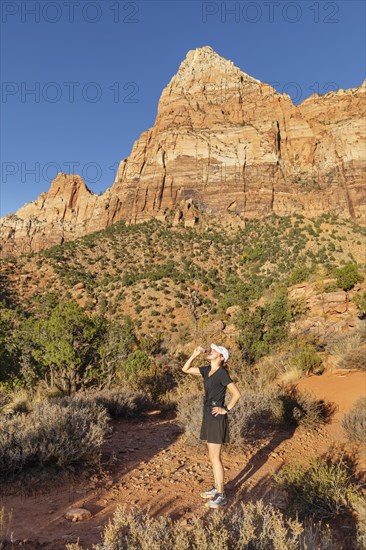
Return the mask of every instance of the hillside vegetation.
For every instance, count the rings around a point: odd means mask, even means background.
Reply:
[[[327,215],[311,221],[299,215],[293,218],[272,216],[262,220],[248,220],[244,229],[223,228],[213,223],[195,228],[176,227],[154,220],[136,225],[117,224],[77,240],[39,252],[1,262],[0,330],[0,479],[8,481],[42,469],[82,468],[94,470],[102,465],[101,449],[109,431],[110,419],[142,417],[153,408],[173,411],[188,443],[197,446],[203,393],[198,380],[185,376],[180,370],[196,344],[225,344],[230,350],[229,368],[244,397],[232,416],[233,449],[239,449],[282,429],[291,434],[298,426],[313,430],[330,422],[335,408],[310,394],[297,392],[290,384],[296,379],[332,368],[365,370],[366,267],[364,261],[365,229]],[[348,440],[362,443],[365,420],[365,403],[360,401],[342,422]],[[341,510],[351,515],[362,495],[358,485],[342,479],[347,497],[336,497],[332,515]],[[310,490],[314,503],[322,491],[326,500],[332,470],[338,465],[322,462],[322,476]],[[289,491],[305,475],[303,470],[289,470],[288,478],[282,477],[282,485]],[[174,536],[165,525],[167,540]],[[304,512],[313,513],[310,503]],[[290,535],[283,530],[283,542]],[[264,514],[276,514],[270,508]]]
[[[310,221],[299,215],[295,218],[272,216],[262,220],[248,220],[244,229],[228,230],[215,225],[193,228],[174,227],[155,220],[135,225],[120,223],[82,238],[41,252],[1,262],[1,321],[4,344],[0,361],[0,378],[9,385],[36,384],[41,377],[49,387],[59,386],[71,393],[86,386],[111,387],[123,362],[123,376],[128,378],[130,372],[151,369],[157,358],[159,364],[172,362],[196,342],[224,341],[240,350],[239,356],[250,365],[275,352],[285,341],[297,357],[291,361],[304,371],[321,370],[321,361],[316,355],[315,333],[305,329],[288,331],[291,326],[303,327],[309,308],[304,299],[291,295],[291,289],[304,282],[312,286],[312,293],[324,296],[342,290],[349,308],[362,320],[366,312],[363,257],[365,229],[345,221],[326,216]],[[301,354],[293,336],[300,337]],[[321,352],[327,342],[323,338]]]
[[[261,296],[265,290],[277,283],[287,286],[314,278],[322,265],[324,277],[330,276],[336,268],[351,262],[364,267],[364,239],[366,230],[349,222],[325,215],[315,220],[306,220],[301,214],[294,218],[273,216],[260,220],[247,220],[245,229],[230,230],[213,223],[204,227],[192,228],[177,227],[154,220],[135,225],[126,225],[123,221],[106,229],[36,254],[26,256],[3,263],[2,272],[8,274],[13,290],[29,311],[37,312],[47,299],[52,302],[52,292],[57,301],[60,297],[75,300],[91,312],[99,311],[115,319],[129,313],[143,331],[161,329],[175,331],[192,304],[192,293],[197,292],[196,301],[201,314],[215,315],[230,305],[247,303]]]

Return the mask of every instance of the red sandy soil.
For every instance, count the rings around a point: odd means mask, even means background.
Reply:
[[[1,497],[0,508],[4,506],[6,515],[6,539],[23,542],[22,546],[27,549],[40,548],[57,550],[65,548],[66,542],[74,542],[79,538],[81,544],[86,548],[101,541],[101,532],[118,504],[126,503],[130,507],[149,508],[151,515],[169,514],[186,526],[193,515],[203,517],[211,512],[205,506],[199,494],[201,490],[212,487],[212,478],[205,445],[191,447],[179,431],[173,413],[162,414],[157,411],[141,421],[116,421],[103,450],[104,455],[114,457],[106,473],[83,478],[76,475],[41,484],[30,494],[16,487],[16,494]],[[357,399],[366,394],[366,378],[364,373],[353,371],[337,371],[319,376],[312,376],[297,382],[298,389],[311,391],[319,398],[336,404],[337,409],[331,422],[314,430],[298,428],[293,432],[278,432],[245,451],[234,453],[224,449],[223,453],[229,509],[241,502],[262,498],[281,507],[287,506],[271,484],[271,476],[289,461],[306,461],[317,455],[321,455],[334,445],[343,445],[346,441],[340,421],[345,411],[349,410]],[[91,511],[93,517],[80,523],[73,523],[63,518],[63,514],[70,507],[83,507]],[[365,450],[357,445],[358,463],[361,469],[366,463]]]

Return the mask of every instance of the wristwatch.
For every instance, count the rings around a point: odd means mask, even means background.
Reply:
[[[227,413],[231,410],[229,409],[228,408],[224,403],[223,407],[226,411]]]

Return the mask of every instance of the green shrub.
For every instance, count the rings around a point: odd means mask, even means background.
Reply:
[[[90,370],[90,365],[96,352],[96,343],[101,335],[102,324],[97,316],[89,317],[79,305],[73,302],[61,301],[52,311],[50,315],[35,321],[28,318],[29,330],[31,338],[31,353],[35,361],[39,364],[39,368],[53,380],[49,383],[53,385],[59,384],[70,394],[81,388],[88,380],[87,374]]]
[[[310,344],[305,344],[299,351],[292,356],[291,361],[292,365],[308,375],[311,373],[316,374],[320,374],[324,371],[324,367],[323,362],[321,358],[316,351],[316,349]]]
[[[226,288],[224,294],[219,300],[219,309],[224,310],[233,305],[241,305],[243,308],[247,306],[250,301],[261,296],[261,286],[251,281],[244,281],[233,275],[229,275],[226,279]]]
[[[238,316],[237,323],[239,330],[239,343],[244,359],[251,364],[269,353],[280,343],[286,339],[288,332],[288,325],[292,317],[291,309],[291,305],[288,299],[286,288],[281,287],[277,291],[271,301],[262,306],[257,307],[254,311],[243,310]]]
[[[323,290],[326,293],[328,293],[337,291],[339,287],[336,281],[332,281],[328,283],[324,283]]]
[[[305,264],[307,263],[301,263],[297,265],[296,265],[292,271],[289,277],[289,283],[292,285],[304,282],[304,281],[308,280],[311,274],[311,269]]]
[[[352,409],[347,413],[344,416],[341,423],[343,428],[344,428],[348,437],[352,441],[359,441],[366,444],[366,397],[361,397],[354,405]]]
[[[240,258],[240,262],[244,264],[254,262],[261,259],[262,258],[266,255],[266,251],[263,245],[264,243],[257,241],[254,246],[249,247],[245,249]]]
[[[311,514],[320,518],[333,517],[340,513],[351,509],[353,500],[360,498],[360,487],[353,480],[353,473],[348,463],[341,458],[336,463],[326,459],[315,458],[308,467],[293,464],[284,466],[281,471],[273,476],[275,483],[287,491],[291,498],[292,504],[301,515]]]
[[[344,267],[335,270],[335,274],[337,281],[338,286],[344,290],[347,291],[351,289],[358,283],[364,280],[363,274],[359,273],[357,264],[351,262],[347,262]]]
[[[125,377],[129,380],[136,376],[136,374],[140,371],[148,370],[151,365],[151,361],[148,355],[144,351],[138,350],[129,354],[127,358],[123,363],[122,372]]]
[[[138,371],[134,377],[129,379],[128,382],[129,387],[133,390],[144,394],[146,399],[148,400],[156,406],[160,406],[165,400],[165,394],[171,390],[174,384],[173,377],[170,369],[152,363],[147,369]]]
[[[76,400],[72,400],[64,404],[47,402],[35,404],[33,411],[27,414],[23,413],[7,417],[3,414],[0,427],[0,477],[8,477],[30,467],[37,467],[41,468],[51,465],[62,467],[72,464],[94,464],[99,459],[101,447],[107,427],[108,417],[106,410],[102,407],[92,403],[86,403]]]

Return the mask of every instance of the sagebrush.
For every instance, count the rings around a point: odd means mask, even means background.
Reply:
[[[229,414],[230,446],[242,447],[249,441],[256,438],[264,429],[283,428],[294,429],[298,426],[302,425],[310,428],[328,421],[333,409],[331,405],[315,398],[309,393],[299,393],[294,390],[288,391],[278,388],[268,388],[267,390],[241,389],[241,398]],[[177,403],[177,421],[184,431],[190,443],[195,444],[200,442],[199,436],[203,411],[203,398],[197,387],[188,392],[182,393]]]
[[[310,514],[316,517],[325,518],[334,517],[341,513],[352,509],[353,502],[363,498],[365,506],[366,501],[361,491],[361,486],[354,481],[354,473],[348,462],[342,458],[335,461],[329,459],[316,457],[309,466],[298,464],[286,464],[279,473],[273,476],[274,482],[287,491],[291,498],[293,507],[303,516]]]
[[[337,368],[348,369],[357,369],[366,370],[366,323],[363,322],[351,332],[347,334],[342,334],[334,336],[327,344],[327,351],[331,353],[334,357]]]
[[[46,402],[35,404],[33,410],[29,413],[17,413],[10,416],[3,415],[1,419],[0,434],[0,476],[5,478],[13,475],[29,467],[37,467],[41,468],[51,465],[62,467],[72,464],[94,464],[99,460],[101,446],[107,429],[108,415],[104,407],[93,403],[84,403],[75,399],[66,404]]]
[[[324,550],[332,550],[332,540],[328,529],[310,525],[302,524],[298,521],[285,518],[281,512],[272,505],[265,505],[262,500],[239,505],[236,511],[226,514],[219,511],[212,515],[209,522],[197,518],[193,519],[189,530],[185,529],[179,522],[175,522],[168,516],[163,515],[152,519],[145,510],[128,511],[125,505],[119,506],[104,531],[103,542],[95,546],[95,550],[178,550],[231,550],[238,548],[245,550],[291,550],[320,548]],[[76,544],[66,546],[68,550],[81,550],[81,546]]]
[[[361,397],[354,405],[350,411],[345,414],[341,422],[342,426],[346,432],[348,438],[352,441],[358,441],[366,444],[366,397]]]
[[[76,394],[71,398],[65,398],[60,401],[65,404],[72,402],[76,402],[88,404],[96,404],[103,407],[111,418],[115,419],[120,418],[133,418],[141,415],[153,406],[147,396],[143,392],[120,388],[114,388],[114,389],[84,392]]]

